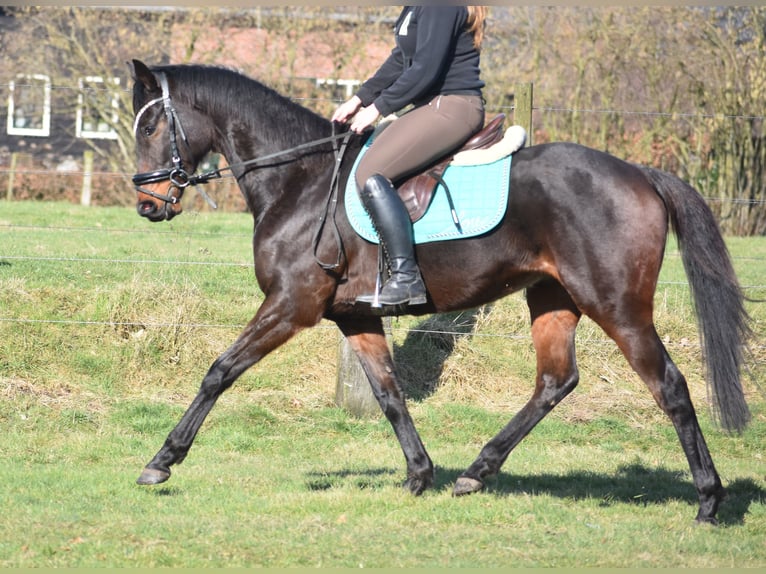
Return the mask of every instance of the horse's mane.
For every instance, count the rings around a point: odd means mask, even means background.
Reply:
[[[193,65],[170,65],[153,68],[157,72],[165,72],[178,87],[173,94],[174,98],[192,105],[198,105],[202,102],[206,102],[210,111],[224,110],[230,115],[243,119],[250,118],[258,122],[258,130],[267,131],[270,141],[285,141],[285,135],[289,136],[289,132],[302,134],[302,138],[309,136],[321,137],[328,134],[330,127],[330,121],[284,96],[266,85],[235,70],[219,66]]]

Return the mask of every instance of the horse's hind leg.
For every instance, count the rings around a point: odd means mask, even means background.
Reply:
[[[699,425],[685,378],[670,358],[653,325],[632,326],[622,317],[619,326],[614,323],[607,324],[593,317],[617,343],[631,365],[648,387],[658,405],[670,418],[676,430],[688,462],[700,501],[700,505],[696,520],[700,522],[717,523],[715,515],[725,493]]]
[[[532,429],[549,412],[576,387],[579,377],[576,364],[574,339],[575,331],[581,315],[571,298],[559,283],[552,280],[546,280],[527,289],[527,299],[532,321],[532,336],[537,358],[537,373],[535,390],[532,397],[513,419],[492,440],[486,444],[475,461],[457,480],[453,492],[454,496],[468,494],[482,489],[484,478],[497,474],[512,450]]]
[[[394,365],[385,337],[380,318],[356,318],[352,321],[337,320],[338,325],[358,357],[371,385],[373,393],[385,415],[391,424],[405,456],[407,467],[407,480],[405,485],[413,494],[419,494],[433,485],[434,468],[407,409],[403,395],[396,381]]]

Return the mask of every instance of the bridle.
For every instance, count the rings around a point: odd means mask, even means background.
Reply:
[[[272,160],[332,142],[335,159],[329,196],[314,239],[314,257],[318,264],[327,271],[334,271],[340,267],[343,249],[336,223],[333,228],[334,236],[338,251],[335,263],[326,263],[318,258],[319,243],[328,219],[333,221],[338,202],[339,176],[343,156],[353,131],[335,133],[336,123],[332,123],[333,135],[318,139],[284,150],[197,174],[189,174],[185,169],[179,152],[177,130],[188,147],[189,143],[171,99],[166,74],[158,72],[162,92],[162,96],[148,101],[137,113],[134,121],[133,132],[136,137],[141,116],[151,107],[162,102],[168,125],[172,167],[135,174],[132,179],[136,191],[172,205],[179,204],[185,189],[192,184],[213,209],[217,208],[216,204],[198,185],[224,177],[223,172],[242,167],[267,167],[273,164]],[[171,186],[179,190],[179,196],[164,195],[145,188],[145,185],[169,180]],[[233,173],[228,177],[235,177]]]
[[[327,143],[343,140],[340,148],[333,147],[336,157],[334,181],[337,177],[341,157],[352,132],[335,134],[335,123],[333,123],[333,135],[312,141],[278,152],[197,174],[189,174],[184,168],[178,145],[178,132],[188,147],[189,143],[171,100],[166,74],[158,73],[163,96],[148,101],[137,113],[134,121],[133,132],[136,136],[141,117],[151,107],[162,102],[168,125],[172,166],[150,172],[136,173],[132,179],[136,191],[173,205],[179,203],[186,188],[192,184],[213,209],[217,208],[215,202],[197,185],[207,183],[212,180],[224,177],[223,172],[246,166],[257,167],[259,163],[264,163],[277,158]],[[143,187],[148,184],[163,182],[167,181],[180,192],[178,196],[161,194]]]
[[[193,177],[184,169],[178,146],[177,127],[184,141],[188,146],[188,140],[180,122],[176,111],[172,104],[166,75],[162,73],[159,78],[162,91],[162,96],[146,103],[136,115],[133,128],[134,135],[136,135],[140,119],[149,108],[158,103],[163,102],[165,114],[168,124],[168,129],[173,167],[154,171],[135,174],[132,180],[137,191],[170,204],[175,204],[179,202],[183,194],[183,190],[190,185],[194,185]],[[164,195],[142,187],[147,184],[162,182],[163,181],[170,181],[171,185],[181,191],[180,196]],[[205,196],[209,203],[213,201]],[[218,207],[211,203],[212,208]]]

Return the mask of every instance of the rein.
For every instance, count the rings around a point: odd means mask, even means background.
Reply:
[[[342,160],[351,135],[351,131],[335,134],[335,123],[332,124],[333,135],[308,142],[280,151],[198,174],[190,174],[184,169],[178,146],[177,129],[188,147],[188,141],[175,109],[172,104],[166,75],[160,72],[159,77],[162,90],[162,96],[149,101],[138,112],[134,121],[133,131],[136,136],[139,122],[143,114],[154,105],[162,102],[167,120],[173,167],[147,172],[135,174],[132,178],[135,190],[170,204],[175,204],[180,201],[186,187],[192,185],[214,210],[218,205],[197,185],[207,183],[212,180],[227,177],[222,174],[227,171],[233,172],[234,168],[251,167],[265,167],[267,162],[328,143],[332,143],[335,160],[329,197],[314,240],[314,257],[319,266],[326,271],[332,271],[340,266],[343,250],[342,241],[336,223],[334,227],[334,238],[339,251],[335,263],[325,263],[318,258],[317,251],[328,218],[334,221],[337,208],[337,200],[340,183],[339,178]],[[164,195],[142,187],[147,184],[162,182],[167,181],[181,192],[177,197],[168,194]],[[334,144],[342,139],[339,147]],[[228,177],[236,177],[232,172]]]
[[[313,256],[316,262],[324,271],[332,271],[336,269],[340,266],[343,252],[343,245],[335,218],[338,201],[338,194],[340,186],[340,178],[339,178],[342,161],[348,142],[350,138],[351,132],[346,132],[339,148],[334,147],[335,159],[335,163],[331,180],[330,192],[327,203],[325,207],[325,211],[320,219],[320,224],[315,235]],[[335,263],[329,264],[320,260],[317,253],[326,221],[328,217],[332,219],[334,225],[333,227],[334,237],[338,251]]]

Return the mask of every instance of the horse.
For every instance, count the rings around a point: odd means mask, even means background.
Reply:
[[[579,384],[575,350],[575,331],[582,314],[591,318],[616,344],[674,426],[689,466],[700,504],[695,520],[713,524],[725,491],[702,433],[685,378],[670,357],[653,323],[653,300],[668,235],[675,232],[692,293],[715,419],[726,430],[741,432],[751,418],[739,376],[751,327],[744,297],[714,215],[698,192],[677,176],[574,143],[558,142],[524,147],[513,155],[508,206],[498,226],[477,237],[416,245],[416,254],[427,290],[427,304],[395,311],[417,315],[472,309],[524,289],[537,365],[533,393],[522,409],[482,448],[474,462],[454,481],[453,496],[480,492],[489,476],[497,475],[510,453],[533,428]],[[221,170],[194,175],[203,157],[211,151],[223,154],[254,218],[253,245],[255,278],[265,300],[234,342],[210,366],[193,401],[136,481],[143,485],[159,484],[169,479],[172,466],[183,462],[204,420],[222,393],[243,373],[296,334],[326,319],[335,323],[359,359],[375,397],[399,441],[407,468],[403,486],[416,496],[434,484],[434,466],[406,406],[382,324],[383,311],[356,302],[357,296],[373,291],[379,267],[378,247],[354,233],[342,206],[343,186],[368,134],[353,134],[252,78],[224,67],[193,65],[151,66],[133,59],[131,69],[137,172],[133,179],[138,215],[158,223],[181,214],[184,188],[222,176]]]

